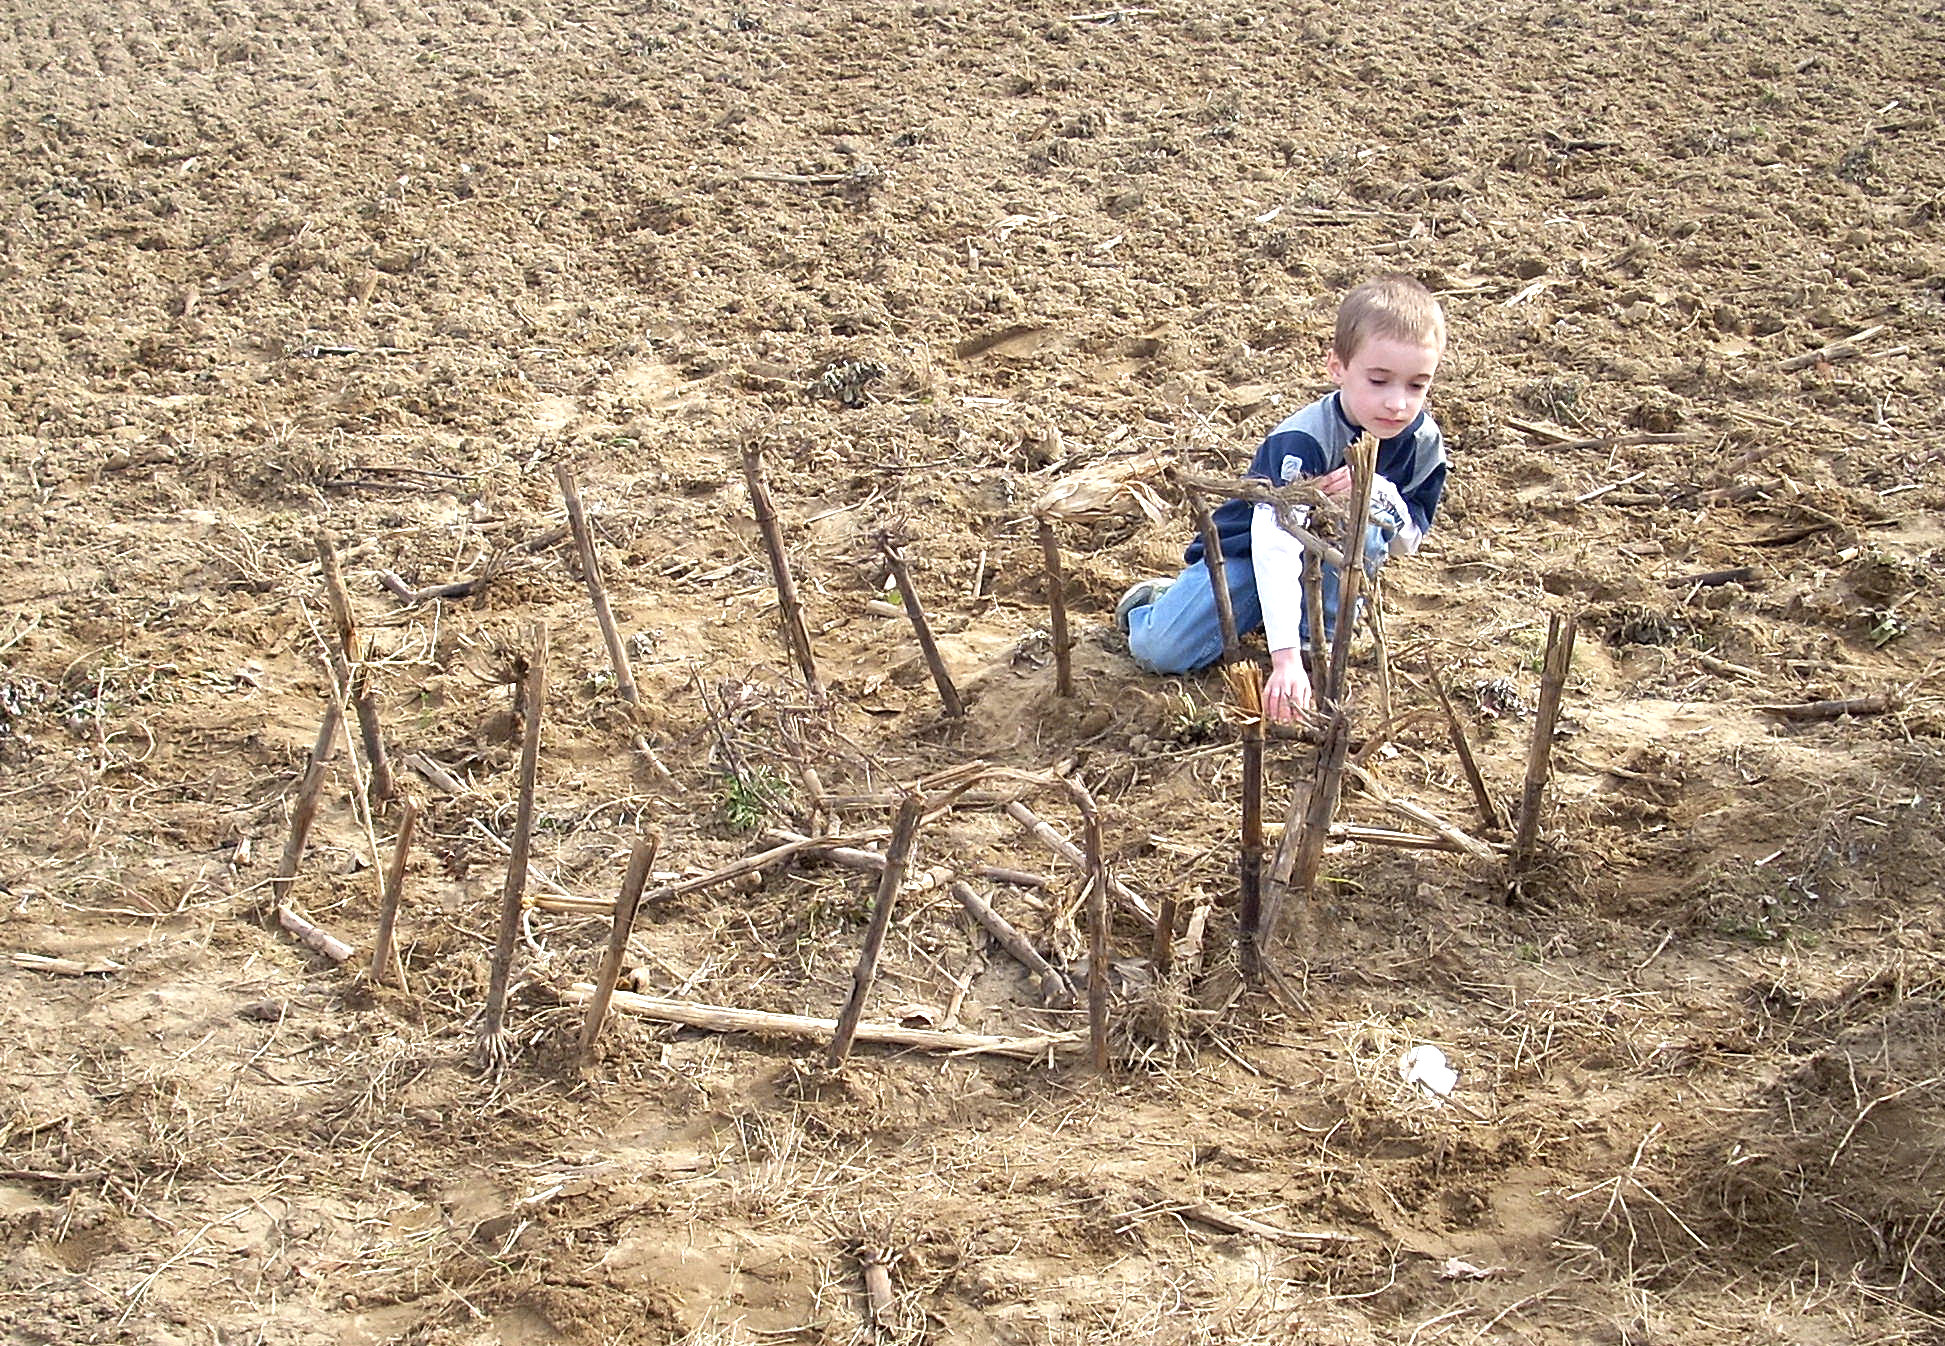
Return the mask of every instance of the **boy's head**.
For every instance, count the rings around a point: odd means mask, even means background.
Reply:
[[[1393,274],[1368,281],[1354,289],[1340,305],[1332,348],[1326,365],[1331,379],[1342,391],[1340,405],[1353,424],[1385,440],[1405,431],[1421,412],[1445,345],[1444,319],[1437,302],[1421,283],[1407,276]]]
[[[1337,314],[1332,351],[1341,361],[1350,362],[1369,339],[1380,337],[1431,347],[1442,353],[1445,343],[1445,319],[1436,300],[1422,283],[1406,274],[1393,273],[1365,281],[1350,292],[1341,303]]]

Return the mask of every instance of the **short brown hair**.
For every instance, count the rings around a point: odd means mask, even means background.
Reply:
[[[1366,281],[1351,291],[1341,303],[1337,315],[1332,349],[1340,360],[1351,360],[1365,341],[1374,337],[1431,344],[1442,351],[1445,343],[1445,322],[1438,302],[1419,280],[1401,273],[1391,273]]]

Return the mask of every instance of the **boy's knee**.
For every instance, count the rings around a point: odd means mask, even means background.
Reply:
[[[1129,653],[1134,662],[1151,673],[1170,675],[1188,672],[1191,667],[1184,662],[1180,642],[1170,640],[1156,631],[1154,622],[1138,622],[1132,623],[1128,635]]]

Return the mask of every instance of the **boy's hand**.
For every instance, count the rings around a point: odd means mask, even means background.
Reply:
[[[1309,676],[1303,666],[1300,649],[1293,647],[1272,652],[1272,672],[1264,687],[1264,711],[1268,720],[1277,723],[1292,723],[1311,708],[1313,697]]]
[[[1311,484],[1332,499],[1342,499],[1349,496],[1352,488],[1352,475],[1348,466],[1340,466],[1339,468],[1311,479]]]

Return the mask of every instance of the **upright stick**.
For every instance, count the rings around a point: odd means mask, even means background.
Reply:
[[[888,534],[880,534],[879,545],[899,590],[905,610],[911,622],[923,656],[940,695],[946,715],[955,719],[964,716],[964,706],[940,654],[931,628],[901,552]]]
[[[1107,908],[1108,876],[1099,812],[1090,794],[1074,779],[1068,785],[1083,813],[1085,851],[1088,861],[1088,913],[1089,965],[1087,987],[1091,1055],[1096,1072],[1105,1075],[1109,1069],[1107,1005],[1108,997],[1108,925]]]
[[[274,903],[280,905],[286,902],[316,813],[319,796],[342,719],[338,701],[334,695],[326,707],[305,774],[300,783],[293,807],[290,831],[271,889]]]
[[[754,515],[764,542],[778,596],[785,633],[812,698],[820,703],[825,697],[817,671],[808,628],[790,569],[781,529],[763,474],[761,449],[752,442],[743,449],[743,463]]]
[[[617,681],[617,691],[622,700],[631,705],[639,704],[639,694],[626,649],[614,621],[600,572],[599,563],[575,479],[565,464],[556,467],[556,478],[564,500],[571,532],[590,599]]]
[[[544,622],[535,624],[533,649],[526,672],[523,706],[526,719],[519,776],[519,798],[488,990],[486,1010],[480,1036],[481,1052],[486,1064],[495,1067],[503,1064],[509,1047],[503,1018],[513,953],[518,934],[530,852],[538,756],[547,683],[548,629]]]
[[[1383,615],[1383,598],[1384,588],[1381,579],[1372,582],[1368,612],[1368,621],[1373,640],[1377,663],[1380,723],[1388,725],[1392,722],[1392,678]]]
[[[1220,537],[1205,498],[1197,487],[1185,484],[1184,490],[1187,501],[1195,517],[1203,548],[1203,559],[1216,608],[1223,645],[1222,661],[1226,665],[1235,663],[1240,655],[1239,639],[1230,591],[1226,579],[1226,567],[1220,544]]]
[[[904,875],[914,849],[925,804],[921,796],[910,793],[900,800],[886,854],[886,862],[860,958],[854,972],[852,990],[840,1015],[828,1054],[828,1065],[835,1070],[845,1063],[860,1022]]]
[[[1052,521],[1044,517],[1039,520],[1038,531],[1045,569],[1046,595],[1050,613],[1051,636],[1056,665],[1056,691],[1061,696],[1072,696],[1071,644],[1064,595],[1064,577],[1058,537]]]
[[[608,947],[588,1008],[577,1059],[583,1066],[589,1060],[605,1019],[611,998],[617,984],[629,937],[659,846],[659,836],[637,837],[615,908]]]
[[[1306,549],[1303,556],[1302,585],[1310,676],[1314,693],[1319,690],[1327,673],[1327,652],[1322,591],[1322,562],[1314,551]]]
[[[1151,958],[1157,980],[1165,980],[1172,972],[1174,932],[1179,901],[1171,892],[1161,899],[1151,947]]]
[[[1320,699],[1334,704],[1341,699],[1352,639],[1357,623],[1358,601],[1364,583],[1364,544],[1371,497],[1375,479],[1376,446],[1367,434],[1350,446],[1346,457],[1353,474],[1351,503],[1342,547],[1346,562],[1338,571],[1338,605],[1332,637],[1328,675]]]
[[[1552,739],[1559,712],[1565,680],[1569,672],[1576,632],[1576,617],[1553,614],[1550,619],[1540,695],[1527,762],[1510,869],[1510,879],[1516,888],[1533,860],[1539,825],[1539,816],[1545,787],[1550,777]]]
[[[1311,778],[1292,797],[1281,842],[1272,868],[1260,943],[1265,949],[1274,939],[1282,917],[1285,898],[1291,891],[1302,894],[1306,917],[1341,786],[1350,740],[1348,708],[1341,708],[1330,714]]]
[[[1262,700],[1262,669],[1251,664],[1237,666],[1231,672],[1230,685],[1238,712],[1243,716],[1242,737],[1241,832],[1239,858],[1238,958],[1244,974],[1253,977],[1260,972],[1262,904],[1263,814],[1263,756],[1265,740]]]
[[[370,972],[373,981],[383,983],[389,973],[397,972],[399,985],[405,985],[401,967],[395,967],[395,924],[402,896],[404,876],[412,838],[422,807],[419,799],[408,797],[405,802],[391,859],[385,874],[383,892]]]
[[[354,614],[344,581],[335,547],[328,535],[320,531],[316,538],[337,640],[333,666],[357,717],[369,767],[370,799],[380,803],[390,798],[395,786],[372,688],[369,666],[360,656]]]

